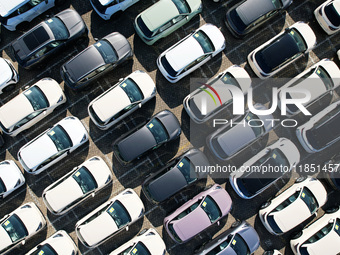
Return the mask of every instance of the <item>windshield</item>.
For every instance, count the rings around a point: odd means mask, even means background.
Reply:
[[[222,215],[222,214],[218,206],[214,200],[209,196],[207,196],[204,200],[201,205],[201,207],[206,213],[212,223],[219,219]]]
[[[46,243],[30,255],[58,255],[54,249],[48,244]]]
[[[305,187],[301,193],[300,198],[304,201],[311,213],[311,214],[315,213],[318,208],[318,203],[316,199],[310,190],[306,187]]]
[[[68,30],[64,24],[59,18],[55,17],[51,18],[46,21],[45,22],[51,30],[55,38],[55,40],[65,40],[69,38],[69,34]]]
[[[105,63],[108,64],[116,62],[118,59],[117,53],[116,52],[109,42],[108,42],[105,40],[101,40],[94,44],[94,47],[98,50],[102,57]]]
[[[200,45],[202,48],[205,54],[208,53],[210,53],[214,51],[214,47],[213,44],[209,38],[203,31],[200,30],[193,34],[193,36]]]
[[[124,91],[129,98],[130,102],[133,103],[139,101],[140,101],[143,99],[143,95],[141,91],[137,85],[132,79],[129,78],[127,79],[119,85]]]
[[[59,125],[58,125],[54,127],[54,128],[47,132],[47,134],[51,139],[55,145],[58,151],[61,151],[69,148],[72,147],[72,142],[69,136],[65,130]]]
[[[265,130],[263,126],[263,122],[255,115],[249,112],[247,116],[245,117],[246,121],[248,124],[252,129],[256,137],[260,136],[261,134],[265,133]]]
[[[293,29],[290,30],[289,34],[291,38],[293,38],[296,43],[298,47],[300,52],[303,52],[307,50],[307,46],[304,40],[300,34],[297,30],[293,28]]]
[[[169,138],[168,134],[165,128],[161,122],[156,118],[154,118],[147,126],[147,127],[153,135],[155,139],[157,144],[159,144],[168,140]]]
[[[184,0],[172,0],[173,2],[176,6],[180,14],[185,13],[189,13],[190,11],[190,9],[188,3]]]
[[[96,182],[93,176],[86,167],[82,166],[79,170],[75,172],[72,176],[76,182],[77,182],[81,189],[83,193],[84,194],[85,194],[97,188],[98,187]]]
[[[13,243],[14,243],[22,239],[28,235],[28,232],[25,226],[18,216],[15,214],[14,214],[8,218],[2,225],[2,226],[8,234]]]
[[[113,218],[118,228],[120,228],[131,222],[131,219],[129,214],[125,207],[122,204],[122,203],[117,200],[105,211]]]
[[[28,100],[31,104],[34,110],[35,111],[49,107],[49,105],[48,101],[46,97],[39,87],[35,86],[33,86],[25,91],[23,94]]]
[[[189,160],[185,157],[175,166],[180,170],[187,182],[189,184],[196,180],[197,179],[196,177],[192,178],[191,173],[191,169],[194,169],[194,167]]]

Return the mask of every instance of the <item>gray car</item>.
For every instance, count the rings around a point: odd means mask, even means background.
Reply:
[[[40,23],[36,26],[11,43],[10,49],[19,65],[27,69],[39,64],[48,57],[59,52],[60,49],[82,37],[86,37],[88,32],[86,25],[80,15],[74,9],[67,9]]]
[[[235,221],[230,228],[203,246],[198,250],[194,253],[201,255],[219,254],[223,255],[244,254],[252,254],[258,249],[260,244],[260,240],[258,235],[255,229],[245,221]]]
[[[131,46],[126,38],[118,32],[113,32],[95,43],[84,50],[64,64],[61,68],[61,75],[67,86],[74,90],[77,90],[86,86],[106,73],[112,70],[120,64],[125,61],[132,58],[133,54]]]
[[[220,128],[207,137],[207,143],[208,147],[215,157],[222,161],[227,160],[234,156],[242,150],[254,142],[259,138],[269,132],[273,127],[272,123],[267,119],[273,119],[272,115],[256,115],[250,112],[248,112],[243,120],[244,125],[240,124],[230,125],[225,125]],[[254,106],[257,110],[266,110],[267,108],[259,103]],[[239,122],[243,121],[236,121]]]
[[[202,178],[206,178],[208,173],[207,171],[196,171],[197,166],[200,170],[201,169],[209,166],[209,162],[206,156],[199,150],[193,148],[188,151],[170,162],[165,166],[155,173],[151,174],[144,182],[142,186],[142,190],[146,197],[150,200],[155,203],[159,203],[164,201],[184,189],[193,184]]]
[[[230,31],[235,37],[242,37],[254,30],[272,18],[283,12],[293,1],[291,0],[245,0],[240,2],[228,10],[226,17],[225,23],[227,27]]]
[[[153,116],[149,122],[136,128],[119,138],[115,141],[113,146],[114,150],[114,154],[119,161],[124,164],[128,163],[139,157],[143,154],[149,151],[157,148],[169,141],[176,139],[180,135],[181,131],[180,123],[179,122],[175,115],[168,110],[165,110],[160,112]]]

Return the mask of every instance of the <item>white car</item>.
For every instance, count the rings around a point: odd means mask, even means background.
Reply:
[[[88,133],[86,129],[78,118],[71,116],[69,116],[56,123],[53,127],[47,130],[20,148],[18,152],[18,159],[24,170],[33,175],[37,175],[65,157],[84,143],[88,141],[89,137]]]
[[[27,253],[25,254],[28,255],[75,255],[80,254],[78,248],[72,239],[64,230],[60,230],[55,233],[47,239],[35,247]]]
[[[18,73],[11,62],[11,61],[0,57],[0,94],[1,94],[5,91],[12,89],[13,86],[19,81],[19,77]]]
[[[167,80],[172,83],[175,83],[207,62],[219,53],[224,50],[226,44],[225,39],[222,33],[215,25],[209,24],[205,24],[187,36],[165,51],[158,57],[157,62],[158,68]]]
[[[7,160],[0,162],[0,198],[4,198],[6,197],[14,191],[19,188],[25,183],[25,179],[20,169],[14,161],[10,160]]]
[[[311,93],[311,97],[309,101],[302,104],[306,107],[310,106],[313,103],[329,93],[333,93],[331,92],[340,85],[340,70],[338,66],[332,61],[328,59],[323,59],[291,80],[286,84],[279,89],[279,101],[281,101],[283,89],[292,89],[307,90]],[[287,115],[293,115],[299,113],[300,109],[294,104],[288,104],[286,110],[287,108]],[[300,98],[301,94],[299,93],[287,93],[286,98],[292,99],[296,99]],[[281,103],[278,104],[280,107]]]
[[[316,46],[316,37],[313,31],[308,24],[300,21],[287,28],[283,31],[265,43],[258,47],[249,54],[247,59],[250,66],[254,72],[259,78],[264,79],[271,77],[285,67],[311,51]]]
[[[114,14],[118,12],[122,12],[126,10],[126,9],[139,1],[140,0],[90,0],[90,2],[93,8],[101,18],[105,20],[109,20],[112,16]]]
[[[111,127],[138,109],[156,95],[156,88],[155,84],[149,75],[142,71],[137,70],[129,75],[125,79],[121,78],[120,81],[102,94],[89,103],[88,110],[89,116],[98,128],[105,130]]]
[[[105,162],[99,157],[95,156],[86,161],[58,180],[50,185],[44,190],[42,195],[45,205],[52,214],[59,215],[66,213],[89,197],[94,197],[96,192],[97,192],[112,182],[112,172]]]
[[[33,85],[18,95],[2,106],[0,108],[0,128],[3,132],[5,134],[12,136],[16,136],[21,132],[31,127],[53,112],[57,107],[66,102],[66,97],[58,83],[54,80],[50,78],[44,78]]]
[[[184,108],[190,117],[194,122],[199,124],[207,121],[233,103],[233,88],[236,87],[246,94],[251,85],[251,79],[248,73],[241,66],[233,65],[210,80],[184,98],[183,103]]]
[[[336,255],[340,253],[340,213],[339,206],[330,210],[326,210],[326,214],[325,214],[320,218],[301,231],[295,234],[290,242],[290,245],[294,254],[299,255],[313,255],[319,254]]]
[[[155,229],[151,228],[149,229],[145,229],[141,231],[138,235],[115,250],[108,255],[134,254],[161,255],[165,255],[166,253],[166,248],[165,244],[163,240],[160,236]]]
[[[315,9],[314,14],[319,24],[328,35],[334,34],[340,30],[340,0],[327,0],[317,8]]]
[[[19,24],[27,23],[31,21],[36,17],[40,15],[55,6],[60,4],[63,0],[13,0],[9,1],[3,0],[0,6],[0,19],[1,25],[11,31],[15,31]]]
[[[137,194],[131,189],[127,189],[100,206],[92,212],[77,222],[75,228],[77,236],[83,245],[89,248],[92,248],[97,246],[124,229],[128,230],[130,224],[132,224],[143,216],[145,211],[143,203]]]
[[[320,112],[315,115],[308,121],[304,124],[300,126],[296,129],[296,134],[299,141],[305,150],[310,153],[313,153],[321,151],[327,148],[336,142],[340,140],[340,129],[338,128],[340,124],[340,100],[330,105]]]
[[[25,244],[26,240],[30,239],[30,238],[43,229],[46,225],[46,221],[44,217],[39,209],[34,203],[30,202],[23,205],[18,208],[9,214],[5,215],[0,221],[0,254],[4,254],[17,247]]]
[[[283,177],[285,173],[292,171],[300,160],[300,154],[295,144],[288,139],[284,138],[280,138],[278,141],[264,149],[244,163],[237,171],[230,174],[229,179],[230,183],[237,195],[244,199],[250,199],[261,193],[275,182]],[[269,169],[271,168],[275,169],[275,171]]]
[[[267,230],[274,235],[281,235],[292,229],[312,217],[313,215],[316,216],[318,209],[326,203],[327,199],[327,191],[320,181],[315,178],[308,177],[310,178],[299,177],[295,182],[296,183],[276,197],[262,204],[259,213],[259,218]]]

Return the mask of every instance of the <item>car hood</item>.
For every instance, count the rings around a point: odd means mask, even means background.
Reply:
[[[21,157],[29,169],[33,169],[34,168],[44,161],[58,152],[56,147],[53,142],[47,135],[46,133],[22,149],[20,152]]]
[[[0,226],[0,241],[1,239],[0,246],[0,251],[1,251],[5,249],[12,244],[12,242],[7,232],[6,232],[2,226]]]
[[[187,186],[187,184],[186,180],[183,175],[177,167],[174,167],[169,171],[153,181],[149,184],[149,190],[152,195],[153,198],[160,202],[171,196],[177,192],[178,191]]]
[[[273,4],[271,0],[253,0],[251,1],[246,1],[238,7],[237,6],[236,10],[239,16],[244,23],[244,24],[248,25],[250,24],[258,18],[262,16],[266,13],[270,11],[275,9]]]
[[[4,126],[5,128],[9,129],[19,121],[23,119],[28,115],[34,111],[31,104],[27,98],[22,94],[20,94],[14,98],[1,107],[0,108],[0,121]]]
[[[154,31],[167,22],[175,17],[179,14],[178,10],[173,2],[168,0],[160,0],[144,11],[142,12],[141,17],[145,24],[148,28],[150,31]]]
[[[105,122],[109,120],[113,116],[131,104],[130,100],[127,95],[124,91],[120,86],[116,86],[116,87],[112,89],[107,93],[92,104],[92,107],[96,114],[100,119],[101,121]]]
[[[246,126],[238,125],[240,126],[235,126],[230,129],[226,132],[220,135],[217,139],[218,142],[225,153],[229,156],[231,156],[241,149],[256,138],[256,137],[252,129],[249,125],[244,125]]]
[[[77,11],[71,9],[67,9],[57,14],[56,16],[60,18],[67,28],[69,32],[69,38],[71,38],[76,35],[82,30],[86,27],[86,26],[81,17],[78,13]]]
[[[175,231],[179,237],[182,241],[185,241],[191,238],[211,225],[211,223],[207,215],[201,207],[197,207],[196,209],[181,219],[172,221],[173,226]]]
[[[7,62],[2,58],[0,58],[0,87],[6,83],[11,79],[13,74],[12,71],[12,70]]]
[[[79,80],[87,74],[105,64],[105,63],[102,57],[96,48],[92,45],[77,55],[65,64],[65,68],[71,79],[71,80],[75,82]]]
[[[311,216],[311,214],[308,208],[304,202],[301,198],[299,198],[296,200],[291,204],[287,207],[280,211],[270,213],[274,218],[275,221],[279,227],[283,232],[286,232],[290,230],[307,219]]]
[[[90,222],[86,224],[80,226],[79,232],[85,241],[89,246],[93,246],[99,243],[106,238],[114,233],[118,230],[118,228],[111,216],[106,212],[104,212]]]
[[[186,39],[176,46],[167,52],[165,56],[172,68],[177,72],[184,68],[185,67],[190,63],[200,57],[204,55],[203,49],[193,36],[192,35]]]
[[[131,52],[131,46],[127,39],[121,34],[117,32],[114,32],[103,38],[104,39],[108,40],[113,47],[117,53],[120,60],[121,59],[125,57],[125,56]]]
[[[122,158],[126,161],[130,161],[136,158],[153,147],[157,145],[155,138],[146,126],[143,126],[141,129],[133,133],[118,143],[118,146],[119,152]],[[138,144],[138,146],[135,145]]]
[[[65,207],[83,196],[83,193],[81,189],[75,180],[71,177],[69,177],[55,187],[45,193],[45,197],[48,203],[53,210],[54,212],[58,212],[64,209]]]

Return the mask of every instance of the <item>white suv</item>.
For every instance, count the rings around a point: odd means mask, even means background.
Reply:
[[[1,1],[0,6],[0,21],[2,25],[6,28],[11,31],[15,31],[18,25],[22,23],[27,22],[26,23],[31,21],[36,17],[53,7],[60,4],[64,0],[12,0],[10,1]]]

